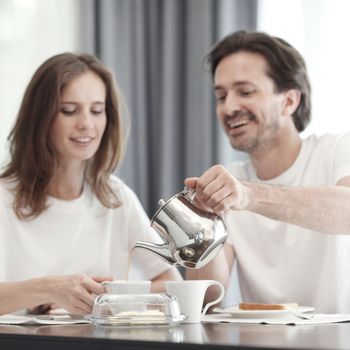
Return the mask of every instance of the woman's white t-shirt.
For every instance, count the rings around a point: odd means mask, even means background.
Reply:
[[[0,281],[13,281],[42,276],[84,273],[94,276],[111,276],[117,279],[126,279],[129,256],[137,240],[142,240],[156,242],[162,242],[159,236],[150,226],[150,222],[134,192],[119,179],[113,176],[111,179],[113,187],[117,192],[122,205],[115,209],[105,208],[86,185],[80,198],[69,201],[56,199],[52,197],[48,198],[49,208],[33,220],[27,221],[19,220],[12,209],[13,201],[13,196],[4,181],[0,180]],[[154,254],[143,249],[136,248],[132,257],[133,271],[138,271],[138,278],[151,279],[168,269],[172,267]]]
[[[297,302],[301,305],[315,306],[318,312],[335,312],[350,313],[350,235],[325,234],[282,222],[273,220],[260,215],[244,211],[230,211],[225,217],[229,232],[229,241],[233,246],[237,260],[237,268],[242,298],[244,301],[251,302],[277,303],[282,302]],[[269,181],[262,181],[257,178],[255,171],[250,161],[235,163],[228,170],[235,176],[245,181],[287,186],[333,186],[342,178],[350,175],[350,133],[345,133],[340,135],[325,135],[321,137],[311,136],[303,141],[301,150],[294,164],[285,172],[279,176]],[[343,210],[349,210],[350,216],[350,207]]]

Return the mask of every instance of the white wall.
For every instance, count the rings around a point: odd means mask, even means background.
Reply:
[[[15,119],[24,90],[36,68],[45,60],[55,54],[65,51],[74,51],[80,49],[79,24],[79,0],[0,0],[0,94],[1,98],[0,109],[0,165],[4,163],[7,156],[7,149],[6,138]]]
[[[312,87],[312,123],[302,135],[306,136],[311,133],[323,134],[327,132],[336,133],[350,130],[350,114],[348,108],[349,90],[348,83],[350,79],[350,46],[349,42],[350,24],[349,18],[350,8],[350,0],[259,0],[259,29],[283,38],[296,47],[306,60]]]

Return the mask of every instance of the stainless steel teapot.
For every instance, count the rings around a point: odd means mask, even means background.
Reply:
[[[166,202],[162,198],[158,203],[160,207],[151,220],[151,226],[154,227],[164,241],[163,245],[149,242],[137,241],[134,247],[145,248],[157,254],[171,264],[180,265],[187,268],[199,269],[208,263],[219,251],[223,246],[227,238],[227,231],[223,219],[218,215],[201,210],[193,202],[195,191],[190,191],[185,188],[185,190],[175,195]]]

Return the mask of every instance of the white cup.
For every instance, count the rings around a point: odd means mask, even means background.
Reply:
[[[222,284],[216,281],[212,280],[188,280],[184,281],[169,281],[165,282],[167,293],[176,297],[179,303],[181,312],[189,317],[183,323],[200,323],[203,315],[208,311],[209,307],[220,302],[223,299],[225,292],[224,288]],[[206,304],[202,312],[202,310],[205,293],[210,286],[216,286],[220,288],[220,294],[217,299]]]
[[[146,294],[150,292],[151,285],[151,281],[139,280],[140,281],[134,280],[117,280],[113,281],[105,281],[101,283],[104,287],[107,293],[112,294]]]

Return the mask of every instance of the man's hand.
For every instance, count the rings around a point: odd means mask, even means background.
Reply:
[[[221,215],[230,208],[240,210],[246,209],[250,201],[250,190],[245,184],[233,176],[221,165],[215,165],[198,178],[187,178],[185,181],[185,186],[196,190],[195,201],[198,206],[204,210],[216,213],[216,214]]]
[[[185,186],[196,190],[195,201],[198,206],[204,210],[214,212],[220,215],[229,208],[248,211],[265,216],[271,219],[296,225],[312,230],[324,233],[337,234],[350,234],[350,218],[347,210],[350,206],[350,176],[342,178],[335,186],[286,187],[286,186],[244,182],[234,177],[222,166],[215,165],[198,178],[189,178],[185,180]]]

